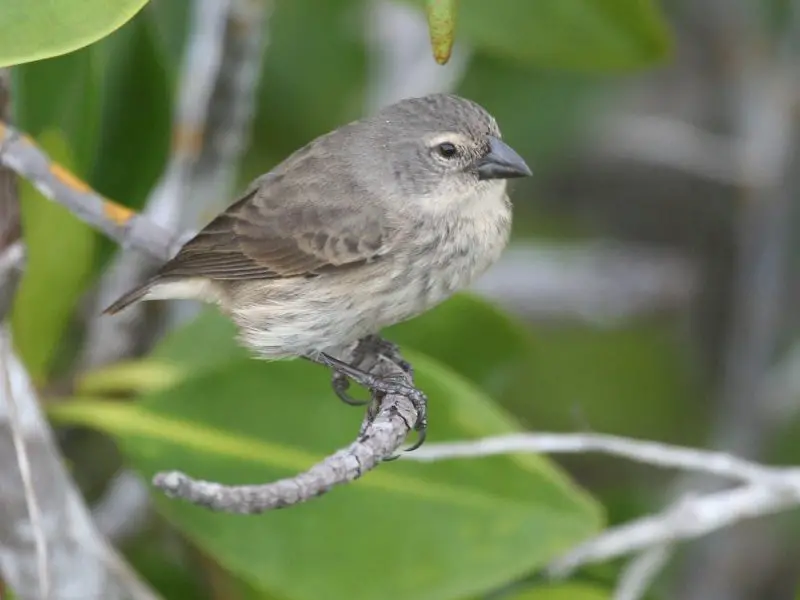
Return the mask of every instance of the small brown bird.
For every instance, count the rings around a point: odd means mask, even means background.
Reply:
[[[406,392],[420,404],[420,435],[424,428],[424,401],[416,390],[381,382],[335,358],[340,349],[385,327],[419,315],[467,286],[496,260],[508,241],[512,209],[506,191],[506,179],[531,175],[525,161],[503,141],[495,119],[476,103],[454,95],[438,94],[401,100],[371,116],[349,123],[308,143],[268,173],[256,179],[239,199],[209,223],[150,279],[115,302],[104,312],[115,313],[137,300],[194,299],[217,304],[237,325],[241,342],[259,357],[270,359],[303,357],[326,365],[373,389]]]

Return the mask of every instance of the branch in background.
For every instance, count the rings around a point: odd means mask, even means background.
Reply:
[[[761,465],[725,453],[688,448],[598,434],[518,434],[481,439],[476,441],[428,444],[401,459],[425,462],[439,460],[530,452],[555,454],[598,452],[660,467],[673,468],[720,477],[745,484],[730,490],[699,496],[687,496],[660,514],[646,517],[609,529],[574,549],[550,565],[548,571],[551,576],[564,577],[583,565],[594,563],[645,550],[654,552],[640,566],[646,577],[653,577],[670,545],[678,541],[697,538],[739,522],[800,506],[800,468],[780,468]]]
[[[473,289],[512,312],[538,320],[557,319],[587,321],[596,325],[659,311],[670,310],[687,306],[697,288],[696,273],[690,261],[675,252],[660,252],[650,248],[604,242],[574,244],[527,244],[512,245],[492,268],[474,284]]]
[[[232,6],[232,0],[195,0],[180,73],[173,115],[172,148],[165,170],[147,199],[143,213],[150,221],[170,231],[179,230],[181,213],[191,190],[191,178],[192,170],[202,150],[210,101],[222,62],[222,52],[227,20]],[[99,284],[91,306],[79,369],[87,370],[143,353],[151,341],[154,328],[146,324],[147,311],[145,305],[134,305],[119,315],[101,316],[102,310],[121,295],[150,276],[159,267],[159,262],[131,248],[127,248],[116,255]]]
[[[248,144],[265,47],[268,15],[271,5],[267,0],[230,0],[226,2],[201,0],[196,2],[179,80],[174,120],[173,151],[164,174],[148,200],[145,212],[157,222],[174,230],[197,230],[208,213],[216,213],[230,202],[241,157]],[[197,303],[173,302],[166,304],[166,317],[159,327],[144,324],[146,309],[139,305],[111,318],[99,314],[105,305],[144,279],[159,264],[137,251],[120,254],[105,275],[93,312],[89,317],[87,341],[84,345],[83,370],[118,361],[142,352],[162,331],[191,316]],[[148,514],[149,498],[146,485],[134,472],[122,471],[111,481],[105,494],[94,508],[99,527],[116,543],[135,533]]]
[[[7,322],[25,261],[25,250],[22,239],[18,186],[14,174],[4,167],[0,172],[0,212],[3,218],[0,252],[0,283],[3,289],[0,311],[0,366],[2,381],[0,391],[5,399],[6,425],[11,440],[12,452],[4,454],[9,458],[13,456],[15,461],[7,460],[6,464],[0,465],[0,471],[6,471],[9,478],[16,478],[18,473],[25,512],[13,521],[19,527],[27,524],[32,532],[34,560],[30,560],[30,551],[21,562],[27,564],[31,582],[39,585],[29,585],[31,591],[38,590],[40,597],[46,600],[51,597],[51,584],[47,542],[40,508],[33,482],[33,475],[22,425],[20,410],[17,406],[12,389],[10,366],[11,348]],[[0,74],[0,113],[6,118],[10,110],[10,89],[8,69],[1,69]],[[0,559],[0,569],[4,572],[8,570],[7,561]],[[22,580],[11,583],[25,586]]]
[[[179,228],[195,230],[199,228],[229,204],[235,192],[236,179],[242,156],[250,141],[250,132],[255,112],[256,95],[267,43],[268,18],[273,6],[270,0],[233,0],[228,13],[221,53],[222,57],[208,107],[201,150],[190,171],[187,181],[186,200],[180,204]],[[167,305],[168,315],[164,326],[168,328],[192,316],[198,306],[197,302],[175,301]]]
[[[670,545],[663,544],[654,546],[633,559],[621,572],[614,594],[614,600],[638,600],[644,597],[652,583],[662,570],[668,561],[672,553],[672,549]]]
[[[695,126],[670,116],[635,116],[626,115],[610,117],[599,123],[588,149],[599,157],[625,161],[642,162],[667,167],[726,185],[750,185],[757,187],[764,184],[765,174],[758,171],[746,173],[741,170],[739,162],[740,142],[736,139],[707,132]]]
[[[22,269],[25,255],[22,239],[17,191],[13,176],[7,169],[0,170],[0,287],[0,364],[3,382],[0,386],[0,455],[4,460],[0,462],[0,574],[20,600],[73,600],[77,598],[102,598],[110,600],[156,600],[156,596],[108,545],[95,528],[81,496],[65,469],[50,429],[40,410],[33,386],[22,363],[13,352],[11,334],[5,322]],[[39,188],[62,189],[61,178],[75,184],[58,168],[49,168],[39,183]],[[64,202],[77,201],[72,208],[88,205],[99,207],[102,215],[108,205],[96,196],[80,197],[64,192]],[[22,137],[11,143],[28,144]],[[4,70],[2,92],[7,93]],[[2,112],[6,112],[8,99],[4,99]],[[33,156],[23,147],[23,156]],[[120,240],[127,236],[120,231]]]

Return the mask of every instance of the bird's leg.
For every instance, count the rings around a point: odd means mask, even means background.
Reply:
[[[345,377],[374,392],[379,392],[383,394],[398,394],[407,397],[412,403],[417,412],[417,418],[414,428],[418,433],[418,441],[406,451],[411,451],[424,444],[427,428],[427,397],[419,390],[406,384],[395,376],[380,378],[325,353],[319,353],[312,356],[307,356],[308,359],[331,368]],[[394,357],[387,358],[399,359],[396,347],[392,344],[387,348],[394,348]],[[406,361],[402,361],[406,365],[397,365],[406,370],[412,368]],[[390,344],[375,336],[383,344]],[[366,343],[375,343],[374,339],[369,339]]]

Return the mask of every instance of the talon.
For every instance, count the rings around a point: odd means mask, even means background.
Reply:
[[[426,439],[427,435],[427,426],[426,424],[422,427],[417,429],[418,433],[418,438],[416,442],[409,447],[404,450],[406,452],[411,452],[421,447],[424,443]]]
[[[331,382],[332,388],[339,399],[346,404],[353,406],[363,406],[369,403],[371,400],[359,400],[352,397],[347,392],[350,386],[350,382],[345,375],[337,371],[334,371]]]

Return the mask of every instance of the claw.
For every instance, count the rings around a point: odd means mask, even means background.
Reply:
[[[334,371],[332,377],[331,384],[335,393],[342,402],[352,406],[363,406],[369,403],[371,400],[359,400],[354,398],[347,393],[347,388],[349,390],[350,382],[345,375],[338,371]]]

